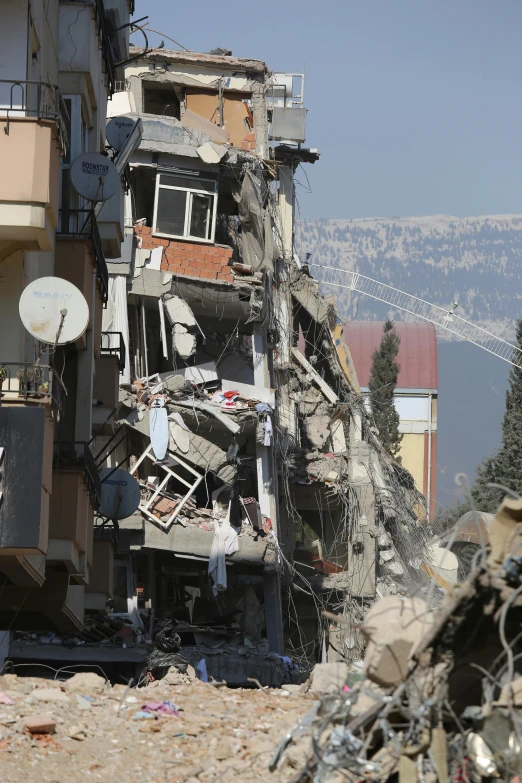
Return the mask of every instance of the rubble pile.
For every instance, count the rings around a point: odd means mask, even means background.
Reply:
[[[272,771],[295,766],[292,783],[337,783],[362,780],[437,783],[478,783],[482,780],[497,779],[519,783],[522,766],[522,500],[505,499],[489,529],[488,535],[477,549],[474,568],[464,582],[453,585],[439,609],[430,608],[430,597],[388,596],[376,602],[366,613],[360,629],[366,640],[365,661],[318,664],[308,686],[310,692],[322,694],[311,709],[281,741],[269,765]],[[449,538],[457,539],[459,532],[457,528]],[[307,759],[299,765],[295,759]]]
[[[3,783],[62,781],[73,783],[127,779],[151,783],[210,782],[221,780],[259,781],[268,778],[267,765],[279,736],[290,728],[309,707],[311,696],[299,696],[297,685],[279,690],[259,689],[253,682],[251,690],[218,687],[195,679],[194,670],[189,667],[185,675],[172,668],[164,679],[138,689],[108,683],[103,677],[93,673],[82,673],[60,681],[7,674],[0,677],[0,777]],[[288,780],[286,770],[273,776],[274,781]]]

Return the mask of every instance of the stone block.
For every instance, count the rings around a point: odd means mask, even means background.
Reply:
[[[340,691],[346,682],[349,672],[349,668],[347,664],[343,662],[332,662],[328,663],[315,664],[312,674],[312,682],[310,688],[310,692],[319,693],[326,693]]]
[[[49,715],[28,715],[23,718],[23,722],[26,730],[32,734],[51,734],[55,733],[56,727],[56,721]]]
[[[427,604],[421,599],[398,596],[388,596],[376,602],[366,615],[361,630],[367,640],[367,647],[364,663],[365,672],[369,679],[385,688],[394,686],[403,681],[407,675],[412,657],[417,646],[434,625],[434,614],[428,610]]]

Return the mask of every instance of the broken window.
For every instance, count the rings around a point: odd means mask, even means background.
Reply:
[[[217,182],[213,180],[206,180],[195,177],[159,172],[156,178],[156,189],[152,233],[164,236],[214,242],[217,202]]]
[[[146,81],[142,83],[143,87],[143,109],[144,113],[173,117],[180,120],[180,100],[174,89],[173,85]]]

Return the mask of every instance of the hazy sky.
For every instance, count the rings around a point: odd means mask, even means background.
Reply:
[[[291,2],[268,0],[262,3],[219,3],[214,0],[181,3],[170,0],[137,0],[135,19],[148,13],[151,28],[158,29],[196,52],[227,46],[238,56],[264,59],[272,70],[306,72],[307,145],[321,150],[320,162],[306,166],[313,193],[300,188],[299,197],[302,216],[340,218],[448,213],[458,216],[522,212],[522,3],[518,0],[334,0]],[[151,36],[151,43],[157,45],[162,37]],[[303,173],[297,177],[306,184]]]

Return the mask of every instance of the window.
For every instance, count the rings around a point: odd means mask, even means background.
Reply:
[[[173,84],[163,84],[155,82],[148,83],[142,81],[143,91],[143,113],[174,117],[180,120],[180,101]]]
[[[156,178],[156,189],[152,232],[159,235],[210,242],[214,241],[217,202],[217,182],[212,180],[206,180],[195,177],[159,172]]]

